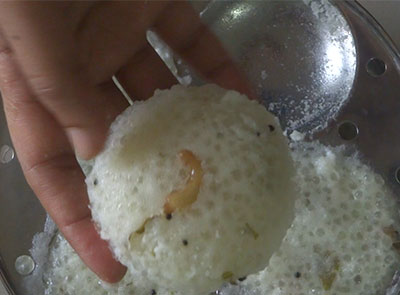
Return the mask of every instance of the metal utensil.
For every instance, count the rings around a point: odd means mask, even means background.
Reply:
[[[334,2],[305,0],[296,1],[213,1],[201,13],[203,19],[220,38],[254,85],[264,104],[280,117],[282,124],[289,132],[296,130],[303,132],[307,137],[318,139],[327,144],[336,145],[345,143],[362,153],[366,161],[391,184],[396,193],[400,193],[400,137],[397,129],[400,124],[400,55],[390,39],[372,17],[355,2],[345,1]],[[0,277],[10,294],[27,294],[23,286],[23,274],[30,274],[31,261],[25,257],[18,259],[28,264],[15,266],[18,257],[29,254],[33,235],[43,229],[45,213],[26,183],[12,148],[3,112],[0,111]],[[177,65],[177,75],[191,74],[188,67]],[[34,294],[39,294],[38,290],[28,290]]]

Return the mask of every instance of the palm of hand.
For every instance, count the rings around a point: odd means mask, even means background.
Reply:
[[[124,267],[114,260],[106,242],[100,239],[92,223],[83,175],[75,159],[75,152],[86,159],[94,156],[102,147],[110,123],[128,104],[111,79],[114,74],[133,99],[144,99],[150,96],[156,88],[167,88],[177,82],[146,40],[146,31],[151,27],[178,53],[205,77],[225,87],[249,93],[246,83],[215,36],[201,23],[198,16],[185,1],[129,1],[113,2],[107,1],[73,2],[4,2],[0,4],[0,23],[2,34],[0,41],[0,86],[9,127],[18,156],[26,178],[46,210],[52,217],[62,232],[87,265],[103,279],[110,282],[118,281],[125,272]]]

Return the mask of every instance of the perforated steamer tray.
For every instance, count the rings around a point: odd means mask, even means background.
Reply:
[[[211,2],[201,13],[202,17],[220,38],[253,83],[264,104],[280,117],[283,127],[289,131],[297,130],[306,134],[308,138],[318,139],[324,143],[332,145],[346,144],[350,147],[361,152],[368,163],[387,180],[396,194],[400,196],[400,135],[398,129],[400,125],[400,55],[389,38],[372,17],[355,2],[337,1],[330,4],[326,2],[306,0],[302,1],[261,1]],[[3,111],[0,111],[0,276],[9,294],[27,294],[23,284],[23,277],[15,270],[15,262],[18,257],[29,253],[33,235],[43,230],[45,213],[25,181],[12,148]],[[198,83],[188,68],[179,64],[174,70],[182,81]],[[197,3],[199,9],[204,9],[203,3]],[[164,57],[172,61],[164,49]],[[29,290],[31,294],[38,294],[33,290]]]

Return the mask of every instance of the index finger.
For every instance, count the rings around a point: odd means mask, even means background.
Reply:
[[[252,88],[246,77],[238,68],[228,52],[219,40],[205,24],[201,20],[198,14],[187,1],[172,1],[168,7],[164,9],[162,13],[154,25],[154,29],[166,43],[199,72],[206,79],[228,89],[234,89],[251,97],[255,98]]]

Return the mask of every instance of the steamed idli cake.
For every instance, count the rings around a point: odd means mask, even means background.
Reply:
[[[394,246],[399,242],[400,221],[398,200],[386,182],[369,167],[363,164],[357,154],[349,155],[345,147],[327,147],[317,142],[309,143],[297,142],[290,145],[296,173],[295,179],[298,189],[296,196],[295,217],[278,250],[272,255],[266,268],[258,273],[243,278],[235,285],[227,284],[215,294],[224,295],[284,295],[293,294],[316,295],[338,294],[361,295],[398,295],[399,282],[387,289],[390,285],[394,274],[400,267],[399,249]],[[45,295],[152,295],[185,295],[187,294],[170,291],[147,280],[142,273],[129,271],[120,283],[110,285],[101,281],[84,264],[62,236],[57,234],[50,246],[48,260],[45,260],[45,270],[44,277],[37,271],[41,268],[40,259],[34,259],[37,263],[36,273],[38,282],[45,282]],[[35,247],[43,248],[43,243],[38,243]],[[200,295],[211,295],[206,292]]]
[[[294,170],[287,143],[276,118],[261,105],[234,91],[225,90],[215,85],[207,85],[200,87],[173,86],[170,90],[156,91],[153,97],[144,102],[136,102],[119,116],[113,124],[104,149],[94,160],[93,169],[86,179],[93,218],[97,224],[102,238],[108,240],[116,257],[131,270],[142,273],[155,284],[187,294],[204,294],[232,281],[265,268],[273,252],[278,249],[285,234],[293,219],[294,195],[292,176]]]

